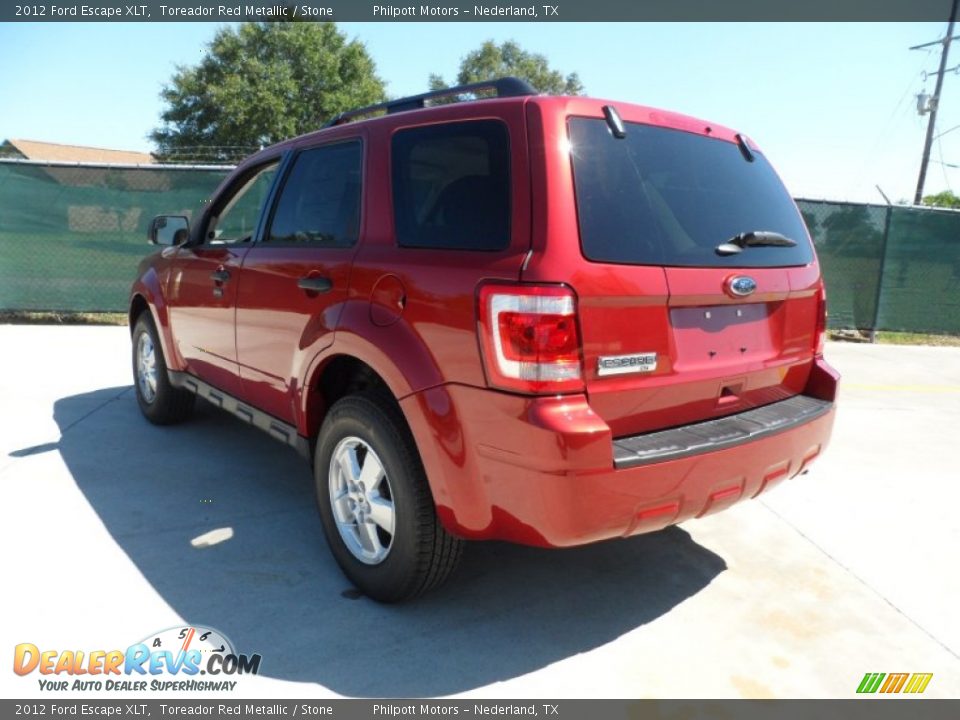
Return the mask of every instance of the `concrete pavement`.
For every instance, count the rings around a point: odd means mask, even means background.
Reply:
[[[960,349],[830,344],[827,356],[845,375],[833,444],[808,474],[726,512],[648,536],[565,551],[545,551],[494,543],[470,545],[461,569],[445,587],[413,604],[387,608],[354,595],[324,546],[308,469],[290,449],[205,405],[190,423],[170,428],[153,428],[140,417],[130,385],[129,338],[124,328],[0,326],[0,538],[5,586],[0,651],[11,656],[16,642],[60,649],[119,649],[166,627],[197,623],[220,629],[243,651],[263,654],[261,675],[242,679],[232,697],[414,696],[545,697],[852,697],[865,672],[933,672],[926,697],[960,696],[960,561],[960,525],[954,517],[960,495],[953,449],[960,420]],[[5,697],[41,697],[36,675],[20,677],[0,669],[0,694]],[[233,536],[209,547],[195,547],[190,540],[228,527]]]

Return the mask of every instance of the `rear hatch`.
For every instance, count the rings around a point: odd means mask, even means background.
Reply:
[[[581,249],[586,267],[569,278],[577,294],[584,355],[584,378],[591,405],[619,437],[706,420],[778,401],[803,392],[815,351],[820,297],[819,273],[809,236],[795,205],[763,154],[738,136],[715,137],[707,127],[700,133],[631,121],[618,126],[619,117],[570,117],[567,122]]]

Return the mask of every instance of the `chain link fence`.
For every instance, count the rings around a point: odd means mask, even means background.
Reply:
[[[798,205],[814,240],[826,283],[831,327],[866,331],[881,330],[960,335],[960,211],[902,206],[886,206],[806,200],[797,200]]]
[[[145,240],[150,218],[161,213],[193,215],[231,169],[223,166],[156,165],[134,166],[60,164],[0,159],[0,311],[124,312],[129,288],[140,260],[154,250]],[[832,329],[893,330],[960,335],[960,212],[935,209],[802,200],[797,202],[814,239],[827,286]]]
[[[0,310],[109,312],[125,310],[129,290],[140,260],[155,249],[147,243],[146,235],[149,222],[157,214],[194,214],[231,168],[203,166],[100,166],[0,160]]]

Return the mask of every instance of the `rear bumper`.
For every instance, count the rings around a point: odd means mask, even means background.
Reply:
[[[656,432],[651,432],[631,437],[614,439],[613,444],[614,466],[619,469],[673,460],[734,447],[787,431],[808,423],[832,410],[833,402],[804,395],[800,395],[778,402],[721,418]]]
[[[420,449],[441,520],[450,532],[470,539],[499,539],[539,546],[564,547],[647,532],[724,509],[741,500],[751,498],[806,469],[826,448],[834,422],[837,374],[821,360],[816,361],[806,395],[770,405],[759,411],[670,431],[614,441],[606,424],[591,410],[586,397],[528,398],[450,384],[404,398],[402,404]],[[645,442],[657,435],[671,442]]]

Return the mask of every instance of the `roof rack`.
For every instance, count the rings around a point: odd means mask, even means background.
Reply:
[[[474,92],[481,90],[494,89],[497,97],[512,97],[536,95],[537,91],[527,82],[515,77],[504,77],[498,79],[452,87],[394,100],[351,110],[336,115],[323,126],[325,128],[339,125],[355,117],[369,114],[383,110],[387,115],[426,107],[426,101],[436,98]]]

